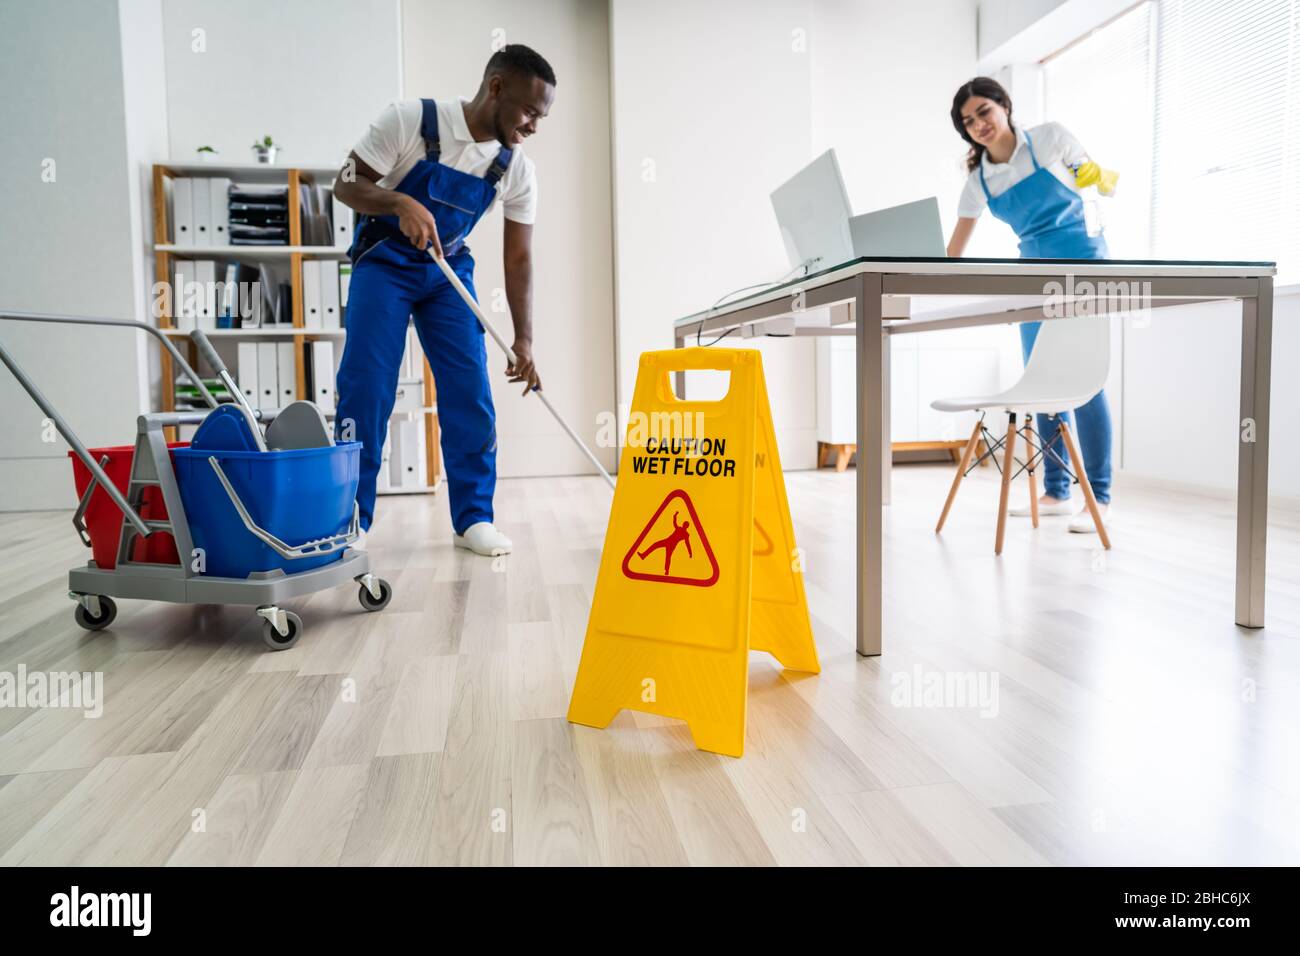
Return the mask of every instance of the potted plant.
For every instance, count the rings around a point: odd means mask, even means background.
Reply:
[[[272,164],[275,162],[277,151],[283,147],[276,143],[270,135],[266,135],[262,140],[255,142],[252,147],[255,153],[258,163]]]
[[[199,146],[196,151],[200,160],[206,162],[215,160],[218,156],[218,150],[210,145]]]

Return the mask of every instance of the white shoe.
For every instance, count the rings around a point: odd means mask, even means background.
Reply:
[[[1050,504],[1039,503],[1039,517],[1046,516],[1073,514],[1072,504],[1068,499],[1063,501],[1058,500]],[[1029,502],[1024,504],[1009,508],[1007,513],[1011,516],[1018,517],[1031,516],[1031,507]]]
[[[492,556],[511,553],[512,549],[512,541],[496,529],[492,523],[484,521],[471,525],[463,535],[454,535],[453,541],[455,546],[467,549],[481,555]]]
[[[367,548],[367,529],[361,528],[357,540],[350,544],[348,548],[355,551],[365,551]]]
[[[1069,521],[1068,530],[1074,533],[1091,534],[1096,533],[1096,525],[1089,510],[1085,506]],[[1098,503],[1098,510],[1108,531],[1113,521],[1113,515],[1107,504]]]

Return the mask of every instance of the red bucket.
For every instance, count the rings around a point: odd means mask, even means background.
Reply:
[[[98,485],[91,496],[84,517],[95,563],[101,569],[114,570],[123,517],[121,512],[106,492]],[[134,445],[86,449],[96,462],[109,458],[102,468],[123,496],[127,494],[134,452]],[[170,534],[159,531],[146,538],[136,538],[131,560],[151,563],[178,564],[179,560],[174,540]],[[167,512],[159,486],[149,486],[144,491],[141,517],[147,520],[166,520]],[[91,473],[77,456],[70,451],[77,497],[81,498],[92,479]],[[188,442],[168,443],[169,449],[189,446]]]

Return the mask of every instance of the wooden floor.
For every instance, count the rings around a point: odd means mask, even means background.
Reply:
[[[1113,552],[1099,553],[1095,537],[1067,534],[1064,519],[1012,520],[1003,557],[993,557],[995,474],[981,468],[964,487],[942,538],[932,533],[951,470],[925,464],[895,469],[895,504],[886,510],[886,654],[862,660],[853,652],[853,472],[792,473],[786,476],[824,673],[816,677],[782,673],[765,654],[752,655],[747,752],[738,760],[695,751],[683,724],[624,712],[606,732],[567,724],[564,717],[586,623],[610,497],[595,477],[501,481],[496,513],[517,550],[503,562],[452,551],[444,496],[384,498],[369,550],[396,593],[384,613],[362,613],[351,586],[294,603],[307,631],[294,650],[267,653],[248,609],[123,603],[113,628],[91,636],[75,626],[64,571],[86,558],[64,513],[0,516],[0,671],[103,671],[108,704],[98,720],[67,709],[0,709],[0,864],[1247,864],[1300,862],[1300,517],[1276,508],[1269,532],[1268,629],[1249,633],[1232,625],[1233,503],[1119,483]],[[997,679],[996,716],[953,706],[898,707],[899,680],[966,672]]]

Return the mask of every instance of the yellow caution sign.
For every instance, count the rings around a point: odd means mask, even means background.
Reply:
[[[802,554],[796,547],[759,351],[746,349],[693,348],[642,354],[585,642],[568,713],[570,722],[605,728],[622,708],[686,720],[698,748],[737,757],[743,753],[747,702],[748,652],[764,650],[793,671],[820,672],[802,580]],[[675,371],[713,368],[730,374],[727,395],[719,401],[682,401],[674,395],[669,376]]]

